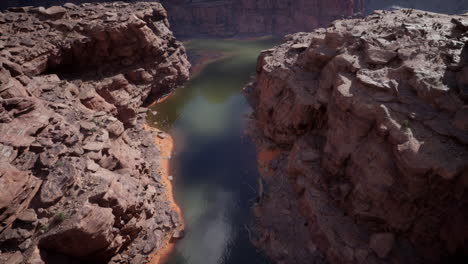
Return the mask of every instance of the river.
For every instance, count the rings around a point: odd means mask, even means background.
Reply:
[[[274,44],[273,39],[263,38],[254,40],[191,40],[185,44],[190,58],[199,60],[205,56],[205,67],[197,66],[195,75],[185,87],[177,89],[170,97],[150,109],[158,113],[148,115],[148,123],[171,134],[175,142],[175,147],[170,162],[175,198],[182,210],[186,226],[186,236],[178,242],[167,264],[243,264],[252,263],[259,264],[270,263],[250,242],[248,227],[252,220],[251,207],[256,197],[257,172],[255,147],[249,138],[245,136],[246,117],[251,110],[241,92],[242,88],[255,72],[256,58],[262,49],[271,48]],[[210,58],[207,62],[206,55],[216,55]]]

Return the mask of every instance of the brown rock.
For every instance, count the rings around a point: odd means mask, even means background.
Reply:
[[[20,171],[8,164],[0,162],[0,180],[0,186],[4,191],[0,193],[0,234],[5,228],[9,227],[18,216],[28,205],[39,189],[41,181],[33,176],[29,172]]]
[[[183,230],[178,230],[174,232],[172,236],[172,238],[179,239],[183,238],[185,235],[185,231]]]
[[[23,263],[23,258],[24,260],[23,254],[22,256],[21,252],[17,251],[11,255],[8,259],[6,263],[13,264],[19,264]]]
[[[35,209],[26,209],[18,216],[17,220],[28,223],[32,223],[37,221],[37,216],[34,210]]]
[[[66,14],[67,10],[64,8],[60,6],[53,6],[46,9],[42,7],[39,7],[38,11],[42,14],[48,16],[49,18],[58,19],[62,17]]]
[[[99,151],[103,149],[104,148],[104,144],[100,142],[89,142],[84,145],[83,144],[83,149],[91,151]]]
[[[91,109],[97,111],[102,111],[110,113],[114,113],[117,111],[116,110],[115,106],[109,103],[103,98],[98,94],[97,94],[95,90],[91,88],[88,89],[84,88],[86,89],[82,89],[82,91],[79,96],[80,96],[81,102],[82,104]]]
[[[22,74],[22,67],[19,65],[15,63],[10,61],[4,60],[5,61],[1,61],[1,62],[6,69],[10,71],[11,76],[15,77]]]
[[[46,71],[47,67],[48,60],[47,57],[43,56],[42,56],[31,60],[23,64],[23,71],[27,74],[31,75],[31,76],[40,74]]]
[[[18,261],[41,264],[53,259],[60,263],[91,262],[108,263],[114,255],[127,256],[121,260],[131,263],[145,263],[148,254],[164,246],[163,238],[171,236],[175,227],[170,221],[168,226],[159,225],[153,216],[157,217],[170,210],[162,194],[165,190],[155,179],[154,172],[158,170],[159,151],[151,144],[153,135],[142,129],[143,119],[136,119],[142,113],[143,104],[158,99],[157,95],[173,90],[187,80],[189,64],[183,46],[177,42],[169,29],[165,12],[159,3],[139,2],[130,4],[116,3],[90,4],[45,8],[19,8],[14,11],[0,12],[0,187],[0,248],[8,248],[8,252],[0,252],[0,262],[14,263],[18,260],[8,260],[15,251],[25,252],[27,259]],[[132,68],[122,68],[120,61],[125,59]],[[130,83],[126,77],[131,71],[136,79]],[[147,251],[141,252],[145,245],[152,245]],[[145,147],[139,142],[149,142]]]
[[[32,251],[32,252],[27,261],[28,264],[45,264],[45,263],[40,254],[40,250],[39,249],[36,245]]]
[[[25,97],[29,96],[25,88],[19,81],[14,78],[10,78],[6,84],[1,88],[0,89],[0,95],[4,98]]]
[[[48,179],[44,183],[41,189],[40,195],[40,199],[43,204],[50,205],[55,203],[62,198],[66,190],[72,186],[78,179],[80,173],[75,164],[76,161],[62,160],[57,162],[53,172],[49,174]]]
[[[378,48],[373,47],[369,47],[366,51],[367,59],[369,63],[376,64],[387,64],[389,61],[397,56],[397,53],[393,51],[385,50]]]
[[[106,249],[111,244],[113,239],[112,228],[114,221],[114,217],[110,208],[102,208],[98,206],[88,204],[84,206],[78,215],[76,221],[56,232],[52,232],[47,234],[40,239],[39,244],[40,248],[50,249],[67,255],[81,258],[90,256]]]
[[[66,3],[63,5],[65,8],[72,9],[77,9],[78,7],[78,6],[72,3]]]
[[[465,59],[458,58],[467,52],[459,40],[462,33],[457,21],[465,21],[466,17],[427,13],[415,10],[378,11],[364,19],[336,20],[329,28],[287,36],[286,42],[272,50],[263,51],[258,60],[256,81],[244,89],[254,109],[251,133],[256,140],[260,153],[272,145],[278,146],[278,156],[267,163],[260,160],[259,168],[268,189],[275,191],[264,196],[256,209],[261,240],[259,244],[271,258],[285,263],[306,262],[311,259],[321,259],[330,263],[438,263],[457,250],[467,248],[466,218],[467,204],[458,202],[468,198],[465,189],[465,172],[468,167],[468,151],[466,99],[463,94],[465,86]],[[450,53],[457,59],[456,63],[441,58]],[[277,249],[287,248],[290,254],[281,254]],[[390,229],[393,233],[375,233]],[[307,225],[307,230],[299,230],[301,225]],[[298,46],[307,48],[297,53]],[[271,234],[271,229],[283,231]]]
[[[16,157],[18,153],[18,151],[14,148],[10,146],[6,145],[0,144],[0,162],[3,162],[1,161],[8,163],[13,161]]]
[[[106,128],[109,132],[111,136],[117,137],[121,135],[124,131],[124,127],[122,123],[120,121],[114,120],[116,121],[110,121],[112,122],[108,124]]]
[[[89,160],[88,159],[86,168],[90,171],[95,172],[99,169],[99,165],[94,162],[95,161]]]
[[[392,249],[395,242],[395,238],[394,234],[390,233],[376,233],[371,235],[370,240],[370,247],[380,258],[384,258],[388,256]]]

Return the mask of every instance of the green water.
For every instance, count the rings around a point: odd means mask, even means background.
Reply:
[[[186,237],[177,243],[175,251],[168,264],[258,264],[269,263],[265,257],[250,243],[247,228],[252,219],[250,207],[255,197],[257,170],[254,144],[245,136],[246,116],[252,111],[240,91],[255,73],[256,58],[261,50],[271,48],[276,42],[270,38],[264,39],[244,41],[236,40],[193,40],[185,44],[190,58],[197,58],[201,52],[211,51],[216,53],[223,52],[226,56],[210,63],[183,88],[179,89],[166,100],[152,108],[158,114],[149,116],[149,124],[169,132],[175,140],[175,148],[171,161],[175,197],[182,210],[186,225]]]

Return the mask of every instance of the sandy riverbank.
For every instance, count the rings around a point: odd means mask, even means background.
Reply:
[[[181,223],[177,228],[175,232],[179,232],[183,231],[185,227],[181,210],[174,198],[172,181],[170,179],[170,160],[174,147],[174,142],[170,134],[164,133],[164,139],[156,135],[162,132],[161,130],[145,125],[145,130],[154,132],[153,142],[160,151],[160,160],[159,173],[161,176],[161,183],[163,184],[166,191],[163,195],[166,201],[168,201],[171,209],[177,213]],[[163,241],[165,245],[156,252],[150,255],[148,264],[161,264],[167,261],[167,260],[174,249],[176,239],[172,238],[172,234],[166,236]]]

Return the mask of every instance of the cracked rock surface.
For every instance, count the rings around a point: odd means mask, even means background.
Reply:
[[[336,21],[328,28],[288,36],[285,43],[273,49],[262,52],[258,60],[256,81],[244,89],[255,110],[250,133],[256,138],[259,153],[273,150],[277,153],[261,170],[266,184],[264,195],[255,210],[257,218],[257,244],[280,263],[448,263],[455,258],[468,255],[468,78],[468,15],[451,16],[412,10],[377,11],[366,18]]]
[[[152,133],[143,130],[146,108],[142,107],[182,84],[188,77],[189,64],[182,44],[176,41],[170,30],[165,10],[159,3],[142,2],[131,4],[119,2],[115,3],[54,6],[49,8],[37,7],[12,8],[0,14],[0,263],[145,263],[148,254],[161,248],[180,224],[177,213],[172,210],[164,197],[165,190],[159,172],[159,150],[154,147]]]

